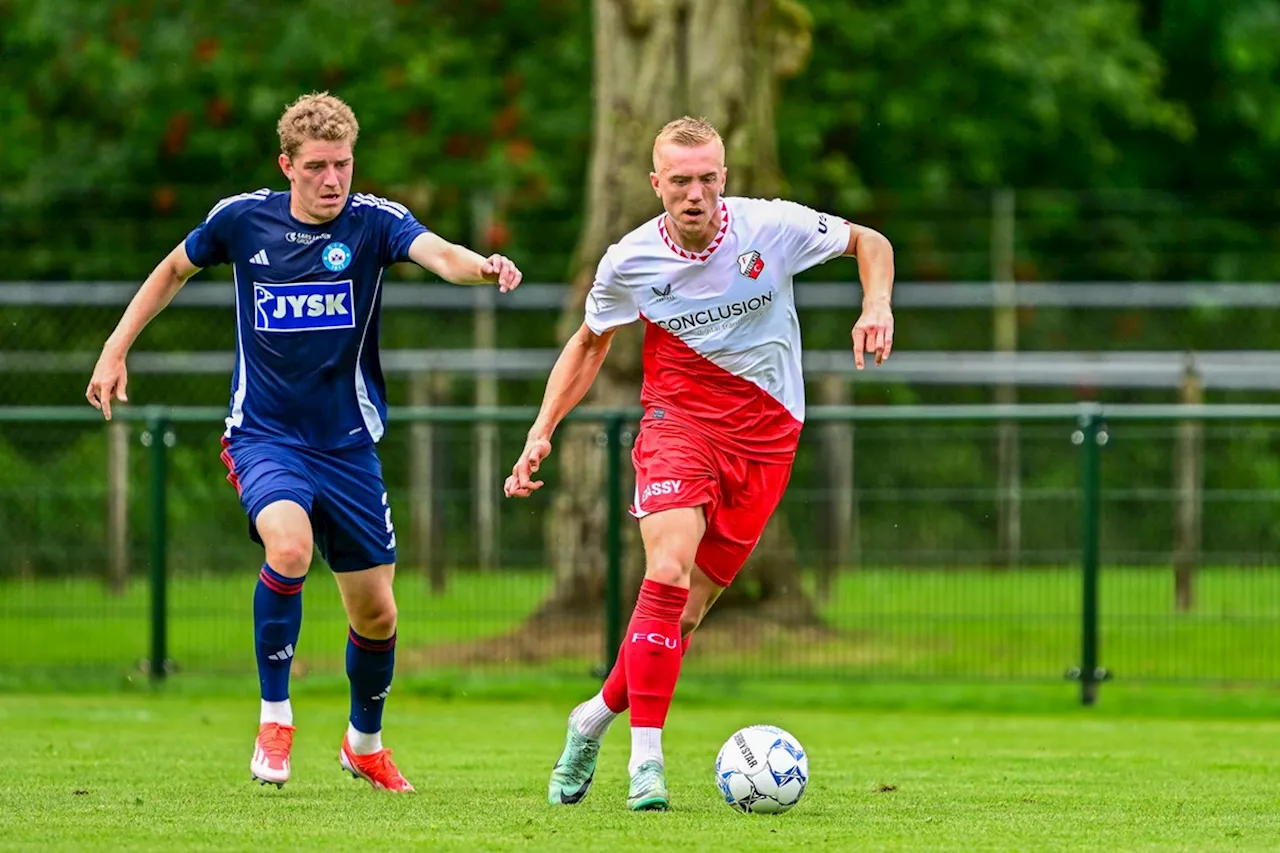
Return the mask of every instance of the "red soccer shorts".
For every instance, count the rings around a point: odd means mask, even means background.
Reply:
[[[704,506],[707,527],[694,558],[696,563],[717,586],[728,587],[758,543],[768,521],[783,496],[791,474],[793,456],[782,456],[776,461],[764,462],[727,452],[708,437],[681,423],[644,421],[631,454],[637,477],[631,513],[637,518],[672,508]]]

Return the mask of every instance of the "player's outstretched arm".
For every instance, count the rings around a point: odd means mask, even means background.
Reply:
[[[474,284],[497,283],[501,292],[507,292],[516,288],[522,280],[522,274],[513,262],[504,256],[495,254],[485,257],[467,248],[450,242],[429,231],[414,238],[408,253],[411,260],[445,280],[455,284]]]
[[[884,235],[868,227],[852,224],[849,242],[845,255],[857,257],[860,278],[863,285],[863,298],[862,313],[851,332],[856,368],[860,370],[864,368],[864,352],[873,352],[877,366],[890,356],[893,342],[894,322],[891,307],[891,299],[895,273],[893,247]]]
[[[541,463],[551,452],[551,437],[561,421],[585,396],[597,376],[607,354],[616,329],[610,329],[598,335],[584,323],[565,346],[550,374],[539,413],[528,434],[525,447],[505,483],[504,490],[507,497],[527,497],[543,486],[543,481],[531,479],[539,468]]]
[[[86,397],[91,404],[102,411],[106,420],[111,420],[111,400],[113,396],[123,402],[127,402],[127,383],[126,356],[133,343],[146,325],[165,308],[189,278],[200,270],[189,259],[184,243],[179,244],[160,262],[142,284],[126,309],[116,328],[105,343],[86,390]]]

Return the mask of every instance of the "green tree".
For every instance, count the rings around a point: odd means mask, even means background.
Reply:
[[[1091,184],[1123,154],[1115,142],[1116,130],[1132,128],[1156,132],[1183,143],[1194,129],[1187,108],[1162,93],[1166,62],[1143,38],[1136,1],[1104,0],[1034,4],[1019,0],[865,0],[856,4],[812,3],[816,33],[813,59],[805,76],[788,85],[780,116],[782,154],[793,186],[801,195],[821,197],[839,208],[865,209],[867,188],[915,189],[933,192],[1009,186],[1077,187]]]
[[[555,209],[573,210],[579,163],[573,154],[586,152],[588,110],[574,81],[589,75],[585,22],[572,4],[512,0],[496,16],[483,4],[448,3],[428,14],[422,5],[383,0],[353,4],[332,0],[269,5],[232,0],[208,3],[15,0],[3,7],[0,70],[6,80],[24,82],[0,93],[0,117],[6,129],[0,171],[11,177],[0,190],[5,229],[18,238],[2,246],[8,275],[35,278],[116,278],[124,268],[139,278],[176,241],[223,195],[259,186],[283,186],[275,160],[274,124],[286,104],[306,91],[328,89],[350,101],[364,129],[357,151],[357,189],[397,196],[433,227],[458,240],[471,240],[470,199],[474,191],[497,192],[504,200],[504,216],[545,222],[541,235],[500,224],[488,241],[529,258],[565,216]],[[538,50],[522,50],[533,18],[544,26]],[[418,275],[405,265],[396,274]]]

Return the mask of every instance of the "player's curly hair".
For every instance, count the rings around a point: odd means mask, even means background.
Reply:
[[[282,153],[292,159],[306,140],[347,141],[354,147],[359,134],[359,125],[351,108],[341,99],[326,92],[311,92],[300,97],[286,108],[277,125]]]

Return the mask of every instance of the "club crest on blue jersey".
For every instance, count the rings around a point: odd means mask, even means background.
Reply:
[[[284,284],[254,283],[255,330],[268,332],[296,332],[355,328],[353,288],[352,280],[335,282],[304,282]],[[349,261],[349,255],[343,262],[344,267]],[[328,254],[326,249],[326,265],[328,265]]]
[[[341,272],[351,263],[352,253],[349,247],[341,242],[335,241],[325,246],[322,255],[322,259],[325,267],[332,272]]]

